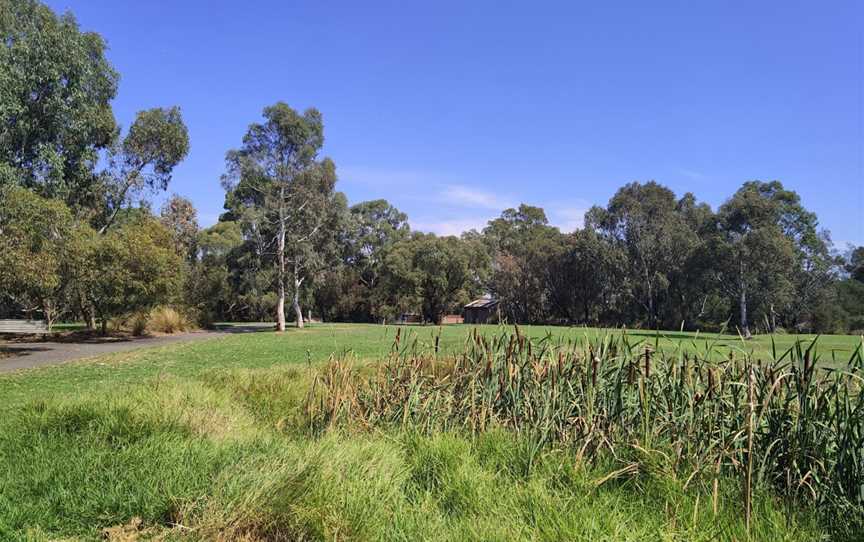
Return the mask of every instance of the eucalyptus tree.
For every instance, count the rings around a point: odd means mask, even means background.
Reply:
[[[105,57],[106,43],[97,33],[80,31],[75,18],[68,13],[58,17],[50,8],[35,0],[0,0],[0,134],[0,182],[19,184],[44,196],[62,199],[75,208],[100,207],[99,179],[95,171],[100,152],[114,143],[117,127],[110,103],[117,93],[118,75]]]
[[[514,322],[537,323],[547,320],[551,316],[553,299],[550,295],[550,263],[561,244],[561,233],[557,228],[550,226],[544,210],[538,207],[522,204],[517,208],[505,209],[500,216],[490,221],[483,231],[483,237],[492,257],[492,270],[488,283],[489,289],[499,302],[503,313]]]
[[[197,220],[197,212],[192,202],[188,199],[175,194],[164,203],[160,211],[160,220],[171,232],[176,252],[189,262],[194,262],[198,252],[197,242],[199,234],[199,228]]]
[[[346,262],[358,269],[360,281],[369,289],[374,289],[377,285],[383,254],[395,243],[407,237],[410,232],[407,215],[383,199],[360,202],[350,207],[350,220],[348,224]]]
[[[848,277],[838,281],[836,285],[836,304],[844,329],[859,334],[864,334],[864,247],[858,247],[850,249],[845,259],[844,270],[848,273]]]
[[[860,282],[864,283],[864,246],[859,246],[850,250],[846,263],[844,267],[849,274],[851,278]]]
[[[105,204],[102,214],[96,220],[100,233],[105,233],[115,221],[119,212],[131,203],[134,197],[143,195],[148,191],[166,190],[171,179],[173,170],[187,155],[189,148],[188,132],[178,107],[156,108],[139,112],[124,139],[110,150],[108,167],[102,174]]]
[[[410,237],[396,243],[386,255],[382,270],[381,284],[382,306],[388,316],[394,317],[405,312],[419,311],[426,322],[438,323],[442,316],[451,311],[455,311],[480,293],[483,287],[475,270],[488,268],[488,259],[481,240],[472,238],[462,239],[453,236],[439,237],[432,234],[414,233]]]
[[[233,221],[219,221],[214,226],[198,231],[194,244],[196,248],[196,258],[193,263],[185,295],[187,304],[194,310],[202,323],[207,324],[223,319],[228,320],[237,320],[240,313],[237,279],[229,262],[235,250],[244,245],[240,225]]]
[[[614,320],[617,299],[623,286],[625,262],[623,252],[591,229],[581,229],[563,237],[560,249],[550,263],[550,297],[560,317],[568,321],[592,324]]]
[[[326,226],[332,224],[339,197],[334,190],[336,181],[335,165],[329,158],[319,159],[318,154],[324,142],[322,116],[316,109],[308,109],[302,115],[284,103],[280,102],[263,110],[264,122],[250,124],[239,149],[227,152],[227,170],[222,180],[227,190],[226,206],[243,223],[245,235],[259,235],[265,241],[260,248],[274,257],[277,302],[276,307],[277,326],[280,331],[285,329],[285,303],[287,291],[290,287],[297,326],[303,328],[303,316],[300,304],[302,286],[311,273],[322,266],[324,255],[322,247],[334,231]]]
[[[756,309],[773,324],[778,309],[791,303],[796,294],[796,279],[806,247],[819,243],[815,231],[815,218],[802,208],[797,194],[787,190],[777,181],[767,183],[752,181],[744,184],[718,211],[719,223],[718,234],[713,241],[713,253],[715,257],[714,274],[723,291],[732,298],[738,310],[738,326],[745,338],[751,335],[752,312]]]
[[[618,247],[626,254],[629,294],[639,309],[632,316],[644,316],[648,324],[653,327],[658,326],[662,318],[673,276],[682,267],[697,245],[698,237],[679,209],[679,202],[671,190],[651,180],[644,184],[634,182],[624,186],[611,198],[606,208],[595,206],[586,215],[586,225]]]

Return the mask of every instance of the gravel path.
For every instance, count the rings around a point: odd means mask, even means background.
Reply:
[[[110,338],[92,338],[76,342],[8,342],[0,341],[0,373],[49,365],[55,365],[74,360],[107,354],[182,342],[206,340],[225,336],[230,333],[243,332],[239,330],[219,331],[200,331],[155,337],[146,337],[122,339]]]

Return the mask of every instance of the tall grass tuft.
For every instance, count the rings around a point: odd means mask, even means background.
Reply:
[[[155,308],[147,315],[146,324],[146,329],[151,332],[171,334],[189,330],[192,326],[188,319],[183,314],[171,307],[160,306]]]
[[[319,373],[305,402],[307,420],[313,432],[332,427],[407,427],[429,433],[454,430],[478,434],[497,427],[518,433],[529,445],[529,459],[552,447],[571,450],[579,463],[614,458],[622,467],[596,482],[601,485],[620,478],[634,478],[657,469],[712,489],[715,512],[720,480],[741,479],[743,511],[749,525],[754,487],[770,488],[790,506],[813,505],[835,533],[851,535],[864,527],[864,364],[861,345],[842,367],[821,364],[815,342],[799,342],[785,352],[774,352],[770,360],[756,359],[743,353],[718,363],[710,345],[700,349],[694,342],[692,354],[680,348],[664,351],[645,341],[633,341],[626,335],[565,341],[548,336],[537,341],[526,338],[517,327],[513,333],[505,330],[491,337],[474,332],[459,355],[443,356],[394,344],[392,355],[373,371],[359,370],[346,360],[334,360]]]

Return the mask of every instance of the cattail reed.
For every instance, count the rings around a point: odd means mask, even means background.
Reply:
[[[720,472],[740,478],[749,515],[754,488],[771,488],[788,498],[805,502],[825,514],[836,513],[845,520],[864,526],[864,376],[860,347],[841,371],[820,366],[814,346],[793,348],[779,359],[769,360],[758,369],[753,359],[732,356],[719,362],[711,350],[682,357],[639,344],[630,345],[626,336],[554,344],[547,338],[533,345],[517,326],[514,333],[490,338],[474,331],[461,353],[446,356],[436,352],[399,351],[381,363],[379,372],[354,371],[347,362],[336,360],[321,371],[305,403],[311,429],[324,430],[334,424],[414,428],[426,431],[453,430],[476,432],[495,427],[513,430],[533,440],[535,449],[552,446],[571,449],[588,462],[613,449],[658,450],[654,457],[672,456],[669,470],[685,464],[704,474],[714,493],[714,510]],[[396,347],[402,339],[397,329]],[[642,364],[644,379],[638,379]]]

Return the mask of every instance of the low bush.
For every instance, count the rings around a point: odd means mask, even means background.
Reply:
[[[142,313],[140,312],[133,315],[130,320],[129,326],[131,333],[135,336],[141,336],[147,333],[147,329],[148,319],[149,315],[146,313]]]
[[[190,321],[180,312],[170,307],[163,306],[152,309],[147,317],[146,328],[150,332],[155,332],[169,334],[186,331],[192,328]]]

